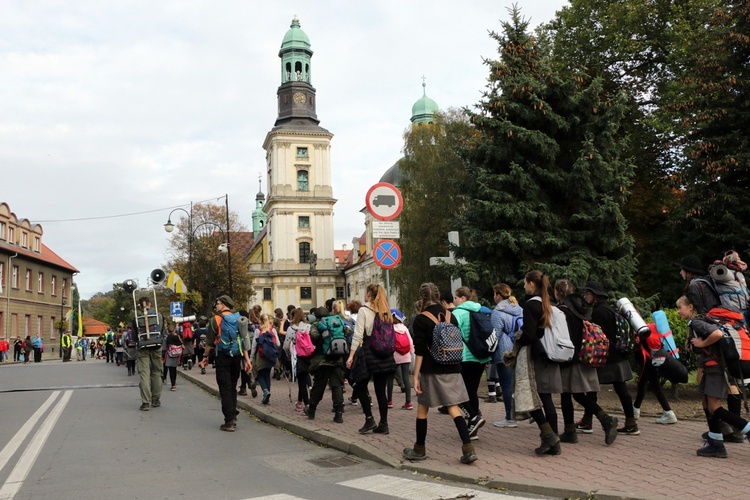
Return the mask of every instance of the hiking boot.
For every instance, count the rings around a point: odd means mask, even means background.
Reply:
[[[220,426],[220,430],[228,432],[234,432],[236,429],[236,425],[234,421],[230,421],[225,423]]]
[[[333,421],[336,423],[343,423],[343,412],[339,411],[338,410],[335,414]]]
[[[267,405],[269,402],[271,394],[270,391],[266,390],[264,390],[262,400],[262,404]]]
[[[617,433],[621,435],[629,435],[633,436],[641,434],[640,433],[640,431],[637,425],[632,425],[634,426],[626,426],[617,429]]]
[[[193,360],[191,359],[189,359],[187,363],[188,369],[191,370],[192,370],[193,364]]]
[[[241,388],[237,393],[238,396],[247,396],[248,393],[247,392],[246,388]]]
[[[610,445],[616,440],[618,433],[617,424],[618,426],[618,418],[607,415],[602,421],[602,426],[605,433],[605,444]]]
[[[160,399],[152,399],[151,406],[151,407],[155,408],[160,407]]]
[[[147,403],[142,403],[140,407],[140,410],[143,411],[149,411],[150,409],[150,405]]]
[[[468,425],[469,435],[471,438],[475,438],[479,429],[485,424],[485,420],[478,415],[470,420]]]
[[[662,416],[656,419],[656,424],[675,424],[678,420],[674,412],[675,411],[665,411]]]
[[[460,462],[464,464],[469,464],[474,462],[477,460],[477,456],[475,452],[474,445],[472,444],[464,444],[462,447],[462,451],[463,455],[460,458]]]
[[[568,432],[566,431],[559,435],[559,438],[560,442],[569,443],[573,444],[578,442],[577,432],[573,431]]]
[[[587,422],[586,423],[583,419],[577,422],[576,423],[576,427],[577,431],[582,433],[589,434],[593,433],[593,429],[591,421]]]
[[[517,428],[517,423],[515,420],[507,419],[502,419],[504,420],[494,422],[493,426],[497,427],[504,428]]]
[[[308,418],[308,419],[313,420],[315,417],[316,409],[316,405],[314,405],[310,404],[310,405],[304,407],[302,411]]]
[[[256,386],[257,385],[256,382],[251,382],[253,383],[250,383],[251,396],[254,398],[256,398],[258,394],[258,392]]]
[[[361,434],[364,434],[374,430],[374,429],[378,427],[378,426],[375,422],[374,418],[371,417],[366,419],[365,424],[357,431]]]
[[[489,403],[497,403],[498,401],[496,396],[494,395],[492,395],[485,398],[484,402]]]
[[[727,458],[727,452],[723,442],[715,440],[709,437],[703,447],[696,452],[697,455],[703,457]]]
[[[419,461],[424,460],[427,458],[425,450],[418,451],[413,448],[405,448],[402,453],[403,457],[408,460],[413,461]]]
[[[383,423],[381,422],[373,429],[373,433],[376,434],[389,434],[389,428],[387,423]]]
[[[724,436],[724,442],[735,443],[743,443],[745,440],[746,436],[740,432],[739,431],[735,431],[734,433],[728,434]]]
[[[552,451],[550,454],[559,454],[560,450],[559,447],[560,439],[558,435],[554,433],[543,435],[545,434],[540,434],[541,440],[541,445],[533,451],[538,455],[547,454]],[[555,445],[557,447],[555,450]]]

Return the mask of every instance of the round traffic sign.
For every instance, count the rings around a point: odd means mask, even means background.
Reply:
[[[399,189],[391,184],[383,182],[381,182],[372,186],[368,191],[366,197],[366,205],[368,210],[376,219],[385,221],[395,219],[400,213],[403,207],[403,199]]]
[[[391,269],[395,267],[399,264],[401,257],[401,251],[399,246],[394,240],[380,240],[373,248],[373,259],[378,266],[384,269]]]

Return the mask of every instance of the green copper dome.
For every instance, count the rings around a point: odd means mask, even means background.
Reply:
[[[439,107],[437,103],[426,95],[426,83],[423,82],[423,95],[420,99],[416,101],[412,107],[412,113],[411,122],[414,124],[425,123],[429,123],[433,121],[433,116],[439,111]]]
[[[301,30],[299,21],[295,15],[292,21],[290,28],[286,33],[281,44],[280,57],[282,52],[288,49],[302,49],[310,52],[310,41],[307,35]]]

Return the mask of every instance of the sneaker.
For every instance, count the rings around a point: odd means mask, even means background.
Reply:
[[[475,452],[472,451],[465,454],[460,457],[460,462],[463,464],[469,464],[474,462],[477,460],[477,456]]]
[[[493,426],[497,427],[504,428],[517,428],[517,422],[514,420],[506,419],[502,419],[504,420],[494,422]]]
[[[175,390],[176,392],[176,386],[172,385],[170,390],[174,392]]]
[[[697,450],[696,455],[703,457],[727,458],[727,452],[723,442],[721,441],[717,441],[711,438],[708,438],[703,448]]]
[[[392,401],[388,401],[387,406],[389,408],[393,408],[393,406],[394,406]]]
[[[295,411],[300,412],[303,410],[304,406],[302,402],[297,402],[295,405]]]
[[[374,429],[379,426],[376,424],[374,419],[366,419],[366,421],[364,425],[357,431],[361,434],[367,433],[374,430]]]
[[[494,395],[492,395],[485,398],[484,402],[489,403],[497,403],[498,401],[496,396]]]
[[[588,434],[592,434],[593,432],[592,422],[584,422],[583,420],[579,420],[581,421],[576,422],[576,427],[577,431],[583,433]]]
[[[639,435],[640,431],[637,425],[634,425],[630,427],[625,426],[617,429],[617,433],[620,435]]]
[[[640,408],[633,407],[634,414],[634,418],[637,419],[639,419],[640,415]]]
[[[220,426],[220,430],[228,432],[233,432],[236,430],[236,426],[233,420],[225,423]]]
[[[257,387],[256,389],[257,384],[254,382],[250,383],[251,395],[254,398],[256,398],[258,394]]]
[[[662,416],[656,419],[656,424],[675,424],[678,420],[674,412],[675,411],[665,411]]]
[[[151,406],[154,408],[160,407],[160,399],[156,398],[158,399],[152,399]]]
[[[476,436],[479,429],[484,426],[485,420],[479,416],[478,416],[471,420],[470,421],[468,426],[469,432],[470,437]]]
[[[149,411],[150,409],[150,405],[147,403],[142,403],[141,407],[140,405],[140,410],[143,411]]]
[[[205,367],[201,367],[201,374],[206,374],[206,370]]]
[[[263,394],[262,400],[262,404],[267,405],[269,402],[271,394],[270,391],[265,390]]]
[[[403,457],[408,460],[413,461],[419,461],[427,459],[426,453],[420,453],[416,451],[412,448],[405,448],[402,453]]]
[[[347,399],[350,405],[354,406],[358,406],[358,402],[355,398],[351,397],[347,398]]]
[[[405,410],[413,410],[413,403],[409,402],[407,403],[405,403],[401,408]]]

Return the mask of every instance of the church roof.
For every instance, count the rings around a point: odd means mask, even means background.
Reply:
[[[387,170],[381,178],[379,182],[385,182],[393,185],[394,186],[399,187],[403,178],[403,175],[401,170],[400,165],[402,159],[399,159],[396,163]]]
[[[423,82],[423,96],[415,102],[412,108],[412,115],[411,120],[414,124],[430,122],[435,113],[439,111],[439,106],[434,100],[426,96],[426,83]]]
[[[292,21],[290,28],[286,33],[283,39],[279,55],[286,51],[293,49],[302,49],[312,54],[310,41],[307,35],[301,30],[298,18],[295,16]]]

